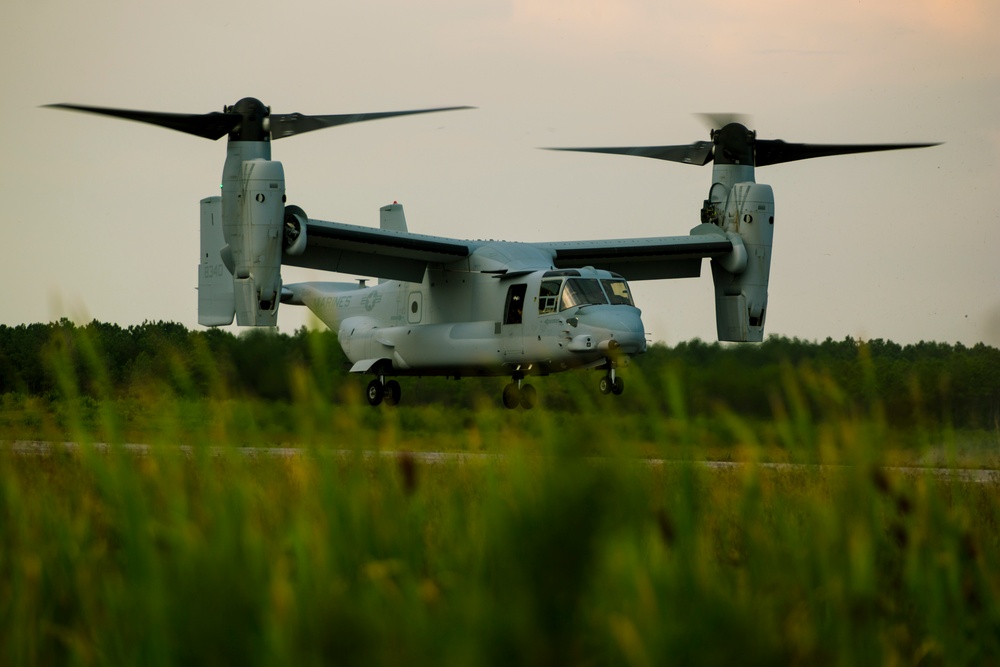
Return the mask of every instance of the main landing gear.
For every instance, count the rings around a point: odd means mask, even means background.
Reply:
[[[369,382],[366,391],[366,398],[371,406],[376,406],[380,404],[384,401],[387,405],[394,406],[399,403],[401,395],[401,386],[397,381],[393,380],[385,381],[384,376],[381,375]]]
[[[504,388],[502,396],[504,406],[509,409],[513,409],[520,406],[525,409],[532,409],[537,403],[537,393],[534,387],[529,384],[522,384],[523,380],[523,376],[519,375],[514,375],[511,383]]]

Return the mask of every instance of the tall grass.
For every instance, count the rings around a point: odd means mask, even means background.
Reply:
[[[374,411],[350,398],[334,403],[307,369],[298,369],[295,404],[284,417],[267,414],[268,405],[235,399],[223,388],[204,398],[166,394],[136,398],[137,415],[122,415],[120,401],[81,398],[72,378],[66,379],[59,427],[82,446],[35,457],[0,449],[0,665],[81,664],[541,664],[988,664],[1000,661],[1000,508],[996,484],[957,483],[885,469],[887,445],[894,437],[875,407],[863,415],[847,405],[827,378],[789,370],[768,424],[748,423],[725,411],[709,424],[686,416],[683,388],[675,378],[655,379],[669,390],[670,413],[619,420],[589,386],[566,390],[571,410],[506,411],[492,406],[457,413],[445,407]],[[406,449],[449,449],[500,453],[504,456],[426,463]],[[695,463],[722,439],[745,466],[718,470]],[[92,447],[87,442],[126,442],[129,424],[146,424],[150,451]],[[229,445],[276,444],[287,440],[302,447],[297,456],[249,455]],[[754,464],[765,457],[829,465],[772,469]],[[630,374],[629,397],[642,402],[648,380]],[[25,421],[44,425],[48,415],[28,415]],[[675,461],[652,464],[639,458],[651,455]],[[925,432],[928,444],[949,435]]]

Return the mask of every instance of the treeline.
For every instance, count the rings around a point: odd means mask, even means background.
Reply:
[[[919,418],[953,426],[996,429],[1000,420],[1000,350],[983,344],[967,346],[925,342],[903,346],[879,339],[812,342],[773,336],[760,345],[736,345],[691,341],[671,347],[658,344],[636,359],[624,375],[629,386],[615,410],[659,410],[707,416],[726,408],[745,416],[767,418],[797,402],[832,402],[848,410],[876,411],[898,426]],[[158,322],[126,327],[94,321],[82,327],[64,319],[54,323],[0,327],[0,394],[18,393],[53,399],[76,393],[100,398],[165,391],[194,397],[228,395],[275,401],[294,401],[305,385],[334,401],[344,400],[346,390],[360,392],[365,382],[348,374],[349,365],[332,332],[301,329],[289,336],[260,328],[237,335],[216,329],[190,331],[178,323]],[[495,402],[506,379],[461,381],[432,378],[404,382],[404,404],[444,403],[474,407],[484,401]],[[596,391],[597,373],[568,373],[535,381],[546,406],[570,410],[581,385]],[[639,392],[641,400],[628,399]]]
[[[972,347],[930,342],[905,345],[879,339],[863,341],[848,337],[839,341],[810,342],[771,335],[760,345],[706,343],[696,340],[671,347],[653,346],[646,355],[637,359],[637,365],[653,371],[656,377],[676,377],[693,412],[704,413],[710,406],[725,407],[743,415],[770,416],[778,409],[791,410],[797,401],[807,406],[835,407],[866,414],[879,414],[893,424],[903,426],[917,422],[1000,430],[1000,350],[980,343]]]
[[[292,395],[292,368],[310,368],[319,379],[344,375],[345,358],[333,332],[301,329],[291,336],[260,328],[237,336],[219,329],[192,331],[174,322],[150,322],[126,327],[94,321],[81,327],[64,318],[57,323],[21,325],[14,327],[0,325],[0,394],[12,392],[55,398],[74,391],[97,397],[160,390],[192,395],[228,393],[273,400],[288,400]]]

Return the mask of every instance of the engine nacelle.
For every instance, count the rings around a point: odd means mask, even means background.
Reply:
[[[305,251],[307,244],[307,224],[308,218],[305,212],[298,206],[291,205],[285,207],[284,212],[283,243],[284,253],[293,256],[301,255]]]
[[[718,339],[722,341],[759,342],[763,340],[773,235],[774,209],[773,191],[768,184],[738,183],[731,188],[722,227],[734,243],[734,255],[712,260],[712,270],[715,289]],[[737,252],[735,234],[742,240],[742,251]]]
[[[281,290],[280,276],[285,188],[282,163],[263,159],[251,159],[241,162],[238,178],[223,180],[223,207],[226,217],[224,224],[228,249],[222,252],[228,268],[230,261],[234,283],[236,319],[239,326],[274,326],[277,322],[277,313]]]

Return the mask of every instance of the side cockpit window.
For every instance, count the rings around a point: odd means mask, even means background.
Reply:
[[[559,293],[561,285],[561,280],[543,280],[541,283],[538,301],[539,314],[555,313],[557,310]]]

